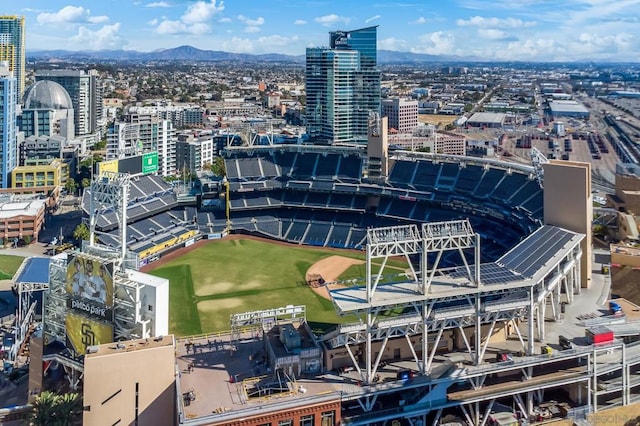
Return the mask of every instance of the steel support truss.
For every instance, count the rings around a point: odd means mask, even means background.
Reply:
[[[91,186],[89,229],[90,233],[89,244],[92,246],[96,244],[96,236],[100,234],[96,229],[97,220],[100,214],[108,212],[115,212],[118,222],[119,235],[118,236],[120,252],[120,261],[115,265],[118,270],[124,271],[124,264],[123,262],[126,257],[127,247],[127,209],[130,180],[130,176],[126,174],[110,172],[104,172],[92,181]]]
[[[483,286],[480,274],[479,236],[473,232],[467,220],[424,224],[421,228],[414,225],[369,229],[367,235],[366,294],[367,303],[354,313],[360,317],[360,323],[340,325],[337,331],[323,338],[331,348],[345,347],[362,381],[367,384],[374,383],[388,339],[405,336],[419,373],[425,375],[430,373],[435,355],[445,330],[457,330],[474,365],[481,364],[488,348],[490,337],[497,325],[510,323],[525,353],[532,356],[535,352],[534,341],[544,339],[544,320],[561,320],[561,303],[572,303],[574,295],[580,292],[579,260],[582,254],[578,244],[556,265],[551,267],[539,280],[512,289],[497,285]],[[381,306],[373,303],[388,259],[395,256],[405,258],[410,266],[406,275],[418,290],[413,301],[387,301]],[[467,279],[471,285],[451,294],[433,293],[430,286],[437,276],[439,263],[445,251],[455,251],[460,254]],[[365,356],[364,369],[358,362],[353,347],[365,343]],[[377,275],[372,273],[374,259],[383,259]],[[373,358],[373,341],[383,342],[377,356]],[[411,255],[420,255],[420,267],[416,269],[411,260]],[[384,314],[390,309],[399,309],[403,314],[389,317]],[[464,330],[473,327],[475,339],[471,342]],[[421,334],[420,345],[414,345],[409,337]],[[427,262],[429,253],[435,253],[435,261]],[[468,249],[473,249],[473,260],[467,259]],[[488,325],[488,332],[482,333],[482,325]],[[526,332],[521,332],[520,325],[526,323]],[[551,316],[547,317],[546,306],[550,306]]]

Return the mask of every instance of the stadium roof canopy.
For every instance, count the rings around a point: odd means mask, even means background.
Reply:
[[[15,283],[48,284],[49,282],[49,268],[50,258],[38,257],[31,257],[24,260],[19,270],[14,279]]]

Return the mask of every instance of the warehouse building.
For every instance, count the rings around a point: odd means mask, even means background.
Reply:
[[[571,117],[578,118],[589,119],[590,114],[588,110],[584,105],[579,102],[571,100],[558,100],[549,103],[550,114],[553,118],[566,117]]]

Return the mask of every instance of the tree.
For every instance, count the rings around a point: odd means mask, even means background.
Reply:
[[[60,425],[73,425],[81,423],[82,409],[82,402],[78,393],[66,393],[68,394],[59,395],[58,405],[57,403],[56,407]]]
[[[85,223],[80,223],[75,229],[73,233],[73,237],[77,240],[88,240],[90,236],[90,232],[88,228]]]
[[[213,173],[218,176],[225,176],[226,174],[224,159],[221,157],[215,157],[214,161],[210,168]]]
[[[91,180],[88,178],[83,178],[81,181],[81,186],[82,188],[86,188],[90,186],[91,184]]]
[[[71,194],[75,194],[75,193],[77,189],[77,184],[74,178],[68,178],[66,183],[65,184],[65,188],[67,192],[67,193]]]
[[[32,417],[32,424],[36,426],[68,426],[81,424],[82,404],[81,399],[77,393],[71,393],[59,395],[49,391],[45,391],[36,397],[33,403],[34,411]]]
[[[48,391],[44,391],[34,399],[33,405],[34,411],[32,419],[33,425],[38,426],[44,426],[49,425],[54,416],[56,409],[58,395]]]

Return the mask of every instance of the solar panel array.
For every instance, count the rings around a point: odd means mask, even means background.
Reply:
[[[577,234],[553,226],[545,225],[532,234],[494,263],[485,263],[480,265],[480,278],[482,283],[488,285],[512,282],[531,278],[534,274],[545,266],[557,253],[563,247],[573,239]],[[468,278],[467,269],[463,267],[455,267],[449,275],[454,278]],[[472,272],[475,265],[470,265]]]
[[[519,274],[505,267],[495,263],[486,263],[480,265],[480,276],[482,284],[488,285],[505,283],[515,281],[522,280],[522,276]],[[449,275],[454,278],[468,278],[468,274],[465,267],[456,267]],[[473,274],[474,265],[470,265]]]
[[[557,227],[546,225],[540,228],[521,243],[513,249],[500,258],[497,262],[502,265],[527,277],[531,277],[541,268],[564,246],[575,237],[575,234]]]

